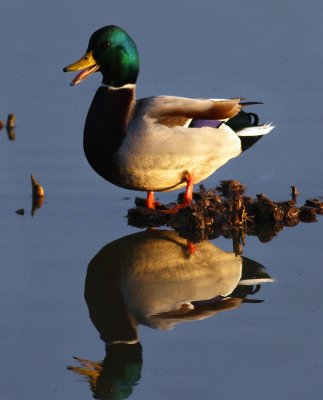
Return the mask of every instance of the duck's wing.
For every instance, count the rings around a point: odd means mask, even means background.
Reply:
[[[155,119],[160,123],[169,126],[179,125],[180,126],[185,126],[191,119],[218,120],[226,120],[235,116],[240,111],[241,107],[239,103],[241,99],[193,99],[181,97],[169,96],[160,96],[156,97],[144,98],[137,101],[137,114],[143,115]]]

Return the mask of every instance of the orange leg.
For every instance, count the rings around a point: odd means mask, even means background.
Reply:
[[[194,178],[192,174],[188,174],[186,180],[187,178],[187,184],[182,203],[168,210],[162,210],[162,211],[167,213],[167,212],[171,213],[176,212],[180,209],[185,207],[191,204],[192,202],[193,194]],[[146,200],[147,204],[147,208],[151,209],[155,209],[156,207],[160,206],[160,203],[155,201],[154,195],[154,191],[147,191],[147,198]]]
[[[181,204],[179,204],[172,208],[166,210],[162,210],[163,212],[171,214],[171,213],[175,213],[189,205],[192,204],[193,194],[193,190],[194,178],[192,174],[188,174],[186,180],[187,178],[187,183],[186,190],[184,194],[183,201]]]
[[[161,206],[161,203],[157,201],[155,201],[154,192],[152,191],[147,191],[146,204],[147,208],[151,209],[155,209]]]
[[[152,191],[147,191],[147,208],[151,209],[155,209],[155,205],[154,192]]]
[[[187,176],[187,183],[186,190],[184,195],[183,204],[188,205],[192,204],[193,194],[194,179],[193,175],[189,174]]]

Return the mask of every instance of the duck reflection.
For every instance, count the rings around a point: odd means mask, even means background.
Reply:
[[[85,297],[89,310],[91,320],[100,334],[101,339],[106,343],[106,357],[103,363],[94,363],[90,361],[78,359],[84,368],[70,367],[73,371],[89,376],[94,397],[102,399],[125,399],[130,395],[132,388],[140,379],[142,362],[142,352],[137,329],[139,324],[158,329],[170,329],[180,323],[208,318],[222,312],[238,308],[243,302],[254,301],[247,298],[258,291],[261,283],[273,281],[258,262],[222,250],[209,241],[196,244],[194,253],[189,252],[186,241],[173,231],[159,230],[149,230],[121,238],[104,246],[89,264],[85,284]]]

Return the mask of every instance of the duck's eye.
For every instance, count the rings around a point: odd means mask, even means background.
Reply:
[[[107,48],[110,47],[110,42],[106,41],[104,41],[101,43],[101,47],[103,48]]]

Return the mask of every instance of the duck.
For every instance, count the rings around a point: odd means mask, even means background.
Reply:
[[[79,60],[65,67],[64,72],[80,71],[71,82],[70,86],[75,86],[94,73],[99,72],[103,75],[102,83],[97,90],[88,111],[84,127],[83,144],[85,155],[91,167],[103,178],[113,184],[126,189],[147,192],[147,207],[154,209],[157,203],[153,192],[167,192],[186,187],[181,206],[184,207],[192,203],[193,193],[193,185],[204,180],[231,159],[238,156],[274,128],[271,123],[260,124],[257,114],[244,112],[243,108],[255,102],[243,102],[243,98],[219,99],[201,99],[162,95],[136,99],[136,84],[139,72],[140,63],[138,50],[135,42],[125,30],[115,25],[108,25],[97,30],[91,35],[86,52]]]

